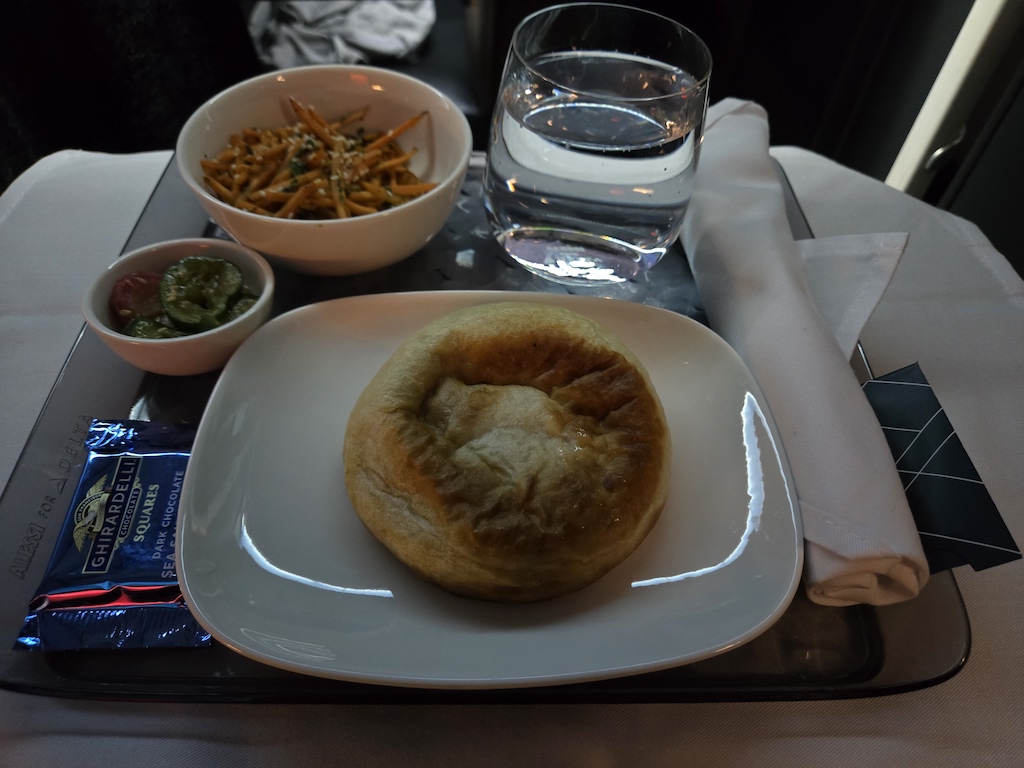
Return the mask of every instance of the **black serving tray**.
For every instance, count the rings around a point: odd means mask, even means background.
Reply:
[[[709,659],[668,670],[598,682],[511,690],[461,691],[400,688],[336,681],[296,674],[263,665],[216,643],[205,648],[44,652],[12,650],[30,599],[42,578],[83,465],[82,440],[92,418],[127,418],[198,423],[218,374],[177,378],[146,374],[121,361],[84,327],[50,394],[0,500],[0,540],[15,559],[0,572],[0,687],[43,695],[89,698],[176,701],[408,703],[562,703],[828,699],[881,695],[934,685],[955,675],[967,661],[971,627],[952,573],[936,573],[917,599],[893,606],[830,608],[813,604],[800,592],[780,620],[755,640]],[[529,274],[511,262],[491,236],[481,201],[482,154],[474,156],[460,199],[444,229],[422,251],[392,267],[353,277],[312,277],[276,269],[275,313],[322,300],[369,293],[455,289],[567,292],[566,288]],[[172,158],[123,250],[128,251],[162,240],[200,236],[228,238],[207,217],[179,176]],[[705,322],[697,291],[685,257],[678,247],[639,280],[609,289],[567,291],[589,295],[603,295],[664,307]],[[797,239],[813,236],[779,166],[791,226]]]

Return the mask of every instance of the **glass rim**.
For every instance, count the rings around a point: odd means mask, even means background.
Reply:
[[[539,72],[530,64],[522,53],[519,38],[526,26],[537,18],[567,9],[599,9],[603,8],[624,11],[662,21],[683,32],[697,44],[707,61],[706,72],[699,77],[687,71],[690,76],[694,78],[694,90],[699,93],[705,91],[713,69],[713,61],[710,50],[701,37],[688,27],[662,14],[644,9],[616,3],[602,3],[574,2],[554,5],[540,9],[524,17],[513,31],[510,44],[510,52],[524,67],[536,76],[559,87],[587,95],[599,96],[604,99],[637,102],[656,101],[666,99],[677,98],[680,94],[667,94],[645,97],[630,97],[610,96],[606,93],[592,93],[553,79]]]

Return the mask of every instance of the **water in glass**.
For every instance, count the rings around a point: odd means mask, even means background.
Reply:
[[[485,182],[486,205],[497,237],[511,257],[531,271],[564,283],[606,283],[626,280],[657,262],[676,238],[692,191],[706,96],[686,71],[635,55],[579,50],[545,55],[506,75],[494,116]]]

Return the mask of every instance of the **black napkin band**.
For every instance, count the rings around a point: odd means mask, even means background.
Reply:
[[[916,363],[892,373],[867,381],[862,388],[878,418],[893,454],[922,543],[932,573],[967,564],[977,571],[1022,558],[1021,551],[1013,539],[999,512],[920,367]]]

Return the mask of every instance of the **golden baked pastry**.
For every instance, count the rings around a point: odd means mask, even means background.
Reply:
[[[425,578],[455,594],[512,603],[547,599],[587,586],[628,556],[652,529],[666,500],[670,469],[670,437],[661,404],[643,366],[623,344],[592,320],[562,308],[533,303],[501,302],[457,310],[415,333],[395,352],[361,394],[349,417],[344,446],[347,490],[356,511],[368,530],[403,562]]]

